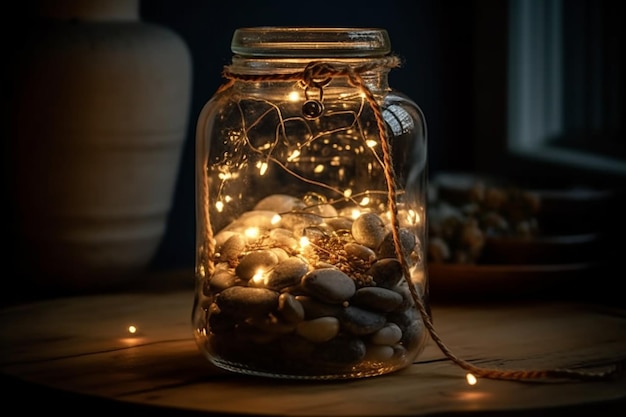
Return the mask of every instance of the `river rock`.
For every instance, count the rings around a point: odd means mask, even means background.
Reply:
[[[354,296],[351,300],[351,304],[366,308],[367,309],[382,312],[389,312],[395,310],[403,301],[403,296],[394,291],[389,289],[377,287],[364,287],[357,290]]]
[[[259,251],[250,252],[241,259],[235,270],[236,275],[243,280],[248,281],[260,270],[267,271],[275,267],[278,263],[278,256],[270,250],[257,250]]]
[[[216,298],[216,303],[221,312],[225,314],[230,314],[241,317],[250,317],[268,314],[276,310],[278,306],[279,293],[268,289],[237,286],[228,288],[218,294]]]
[[[349,306],[342,310],[339,319],[342,327],[354,335],[365,335],[374,333],[383,327],[386,322],[386,317],[382,314],[377,313],[354,306]]]
[[[387,229],[382,219],[375,213],[367,212],[369,213],[364,213],[354,220],[351,229],[352,234],[356,242],[373,249],[377,249],[383,241],[387,233]]]
[[[356,291],[356,285],[353,279],[340,270],[333,268],[326,268],[322,269],[316,269],[309,272],[302,278],[301,284],[303,288],[315,297],[324,302],[334,304],[340,304],[352,297]]]

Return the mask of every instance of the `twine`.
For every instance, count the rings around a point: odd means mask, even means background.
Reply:
[[[232,86],[236,81],[249,82],[272,81],[301,81],[305,87],[323,88],[331,78],[345,77],[350,85],[360,90],[364,95],[374,114],[379,134],[383,156],[384,173],[387,185],[388,207],[391,216],[392,232],[395,250],[403,269],[403,274],[408,284],[412,298],[432,339],[447,358],[463,369],[479,377],[491,379],[512,380],[571,379],[591,381],[596,380],[605,380],[615,377],[623,372],[623,363],[619,363],[604,371],[595,372],[582,370],[562,369],[512,370],[480,367],[472,364],[454,354],[441,338],[435,328],[432,319],[421,296],[414,285],[409,281],[410,273],[407,261],[402,250],[399,232],[400,228],[396,201],[397,185],[391,157],[390,145],[386,127],[381,108],[374,95],[363,80],[361,74],[368,71],[398,67],[401,61],[398,57],[392,55],[384,58],[373,59],[362,65],[353,65],[320,61],[312,61],[301,71],[282,74],[242,74],[234,72],[230,66],[225,67],[223,75],[228,81],[219,87],[217,93],[223,92]],[[205,210],[205,224],[208,225],[208,210]],[[206,198],[208,196],[208,188],[205,183]]]

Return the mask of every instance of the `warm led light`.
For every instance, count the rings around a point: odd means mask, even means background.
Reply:
[[[252,239],[258,238],[258,237],[260,233],[259,228],[255,227],[250,227],[245,230],[244,233],[247,238]]]
[[[288,156],[287,160],[291,162],[292,161],[300,156],[300,154],[301,154],[299,150],[295,150]]]
[[[360,215],[361,214],[360,210],[356,209],[353,209],[352,212],[351,216],[353,219],[357,219]]]
[[[367,139],[366,144],[369,148],[371,148],[375,147],[378,143],[377,141],[373,140],[368,140]]]
[[[279,224],[281,220],[281,216],[279,214],[275,214],[272,218],[271,220],[271,224],[274,225],[275,225]]]
[[[314,171],[317,175],[318,174],[324,171],[324,166],[320,164],[321,165],[317,165],[314,169]]]
[[[352,195],[352,191],[351,189],[347,189],[343,192],[344,196],[344,197],[348,198]]]
[[[290,91],[288,95],[288,100],[292,102],[295,102],[300,101],[300,95],[298,91]]]
[[[259,170],[259,172],[261,176],[265,174],[268,168],[268,166],[267,162],[262,162],[258,164]]]
[[[301,247],[304,248],[310,244],[310,243],[309,239],[305,236],[304,236],[302,237],[301,237],[299,242]]]
[[[137,330],[136,326],[132,325],[131,324],[128,328],[128,332],[131,334],[135,334],[137,331]]]
[[[261,269],[260,269],[253,275],[252,280],[255,283],[260,284],[264,282],[263,275],[264,277],[264,271]]]
[[[224,207],[224,203],[221,201],[217,201],[215,205],[218,212],[222,212]]]
[[[466,376],[467,383],[470,385],[474,385],[477,383],[477,379],[476,378],[473,374],[469,373],[467,373]]]
[[[368,205],[370,201],[369,197],[365,197],[361,200],[360,205],[363,206],[367,206],[367,203]]]

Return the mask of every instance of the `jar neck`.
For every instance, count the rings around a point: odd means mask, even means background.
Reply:
[[[258,76],[259,81],[276,82],[293,82],[294,79],[289,78],[285,81],[285,76],[291,74],[303,74],[308,65],[322,63],[332,72],[350,68],[363,82],[368,88],[374,91],[389,90],[388,74],[391,69],[388,65],[388,60],[376,58],[340,58],[332,57],[326,58],[322,57],[316,58],[262,58],[256,57],[252,58],[234,55],[231,64],[226,71],[232,74],[244,76],[248,79],[253,79]],[[332,85],[340,87],[350,85],[348,78],[344,76],[332,76]]]

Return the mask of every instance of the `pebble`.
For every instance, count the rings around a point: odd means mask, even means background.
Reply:
[[[305,203],[300,199],[289,195],[279,194],[274,194],[266,197],[261,200],[255,205],[254,210],[267,210],[274,211],[280,213],[284,213],[296,209],[300,209],[305,207]]]
[[[278,263],[278,256],[270,250],[257,250],[259,251],[250,252],[241,259],[235,270],[236,275],[243,280],[248,281],[260,270],[267,271],[275,267]]]
[[[220,292],[230,287],[237,285],[240,281],[237,276],[228,270],[219,270],[214,273],[207,281],[208,287],[205,291],[205,295],[209,295],[206,291],[216,291]]]
[[[340,270],[333,268],[322,268],[313,270],[307,273],[302,279],[301,286],[308,292],[323,302],[334,304],[340,304],[352,297],[356,291],[356,285],[353,279]]]
[[[408,261],[412,252],[415,250],[417,242],[416,236],[406,228],[402,228],[398,230],[400,245],[402,249],[402,253],[406,259]],[[397,254],[395,248],[393,233],[390,230],[385,236],[378,249],[377,253],[379,258],[396,258]]]
[[[299,295],[295,297],[297,301],[299,301],[302,306],[304,310],[306,320],[309,320],[325,316],[333,316],[338,317],[338,316],[343,308],[341,305],[323,303],[310,296]]]
[[[233,233],[222,245],[219,249],[221,255],[219,259],[229,262],[236,260],[239,256],[246,248],[246,240],[244,236],[238,233]]]
[[[339,364],[352,364],[360,361],[365,357],[366,351],[365,343],[360,338],[343,336],[317,345],[311,354],[312,358],[318,361]]]
[[[268,290],[270,289],[235,286],[223,290],[216,298],[216,304],[222,314],[230,314],[240,317],[249,317],[269,314],[277,309],[279,295],[276,291]]]
[[[336,337],[340,329],[339,320],[335,317],[328,317],[328,316],[300,322],[296,328],[296,333],[308,340],[315,343],[319,343],[328,341]]]
[[[366,354],[364,360],[379,362],[385,362],[393,358],[395,351],[392,346],[378,345],[366,345]]]
[[[352,235],[356,242],[373,249],[377,249],[383,241],[387,232],[387,230],[383,221],[377,214],[369,212],[368,213],[364,213],[354,220],[351,229]]]
[[[349,257],[353,257],[369,263],[376,261],[376,253],[371,249],[366,246],[356,243],[351,242],[344,245],[344,249],[346,253]]]
[[[367,272],[371,276],[378,287],[388,288],[392,288],[399,283],[403,276],[403,270],[402,265],[396,258],[386,258],[379,260],[375,263],[372,266]]]
[[[403,333],[399,326],[394,323],[387,323],[380,329],[371,335],[369,341],[376,345],[393,345],[397,344],[401,340]]]
[[[296,297],[289,293],[284,292],[279,295],[278,301],[278,307],[277,311],[280,316],[281,317],[288,322],[293,323],[298,323],[304,320],[305,314],[304,308],[301,302],[296,299]]]
[[[290,286],[298,284],[303,276],[308,272],[308,264],[302,259],[298,257],[291,257],[278,263],[271,272],[267,280],[266,287],[277,291]]]
[[[375,287],[364,287],[357,290],[354,296],[351,300],[351,304],[380,312],[390,312],[398,308],[403,303],[403,297],[398,293],[390,289]]]
[[[383,327],[386,323],[386,319],[384,315],[380,314],[354,306],[349,306],[341,311],[339,319],[343,328],[355,335],[366,335],[374,333]]]

